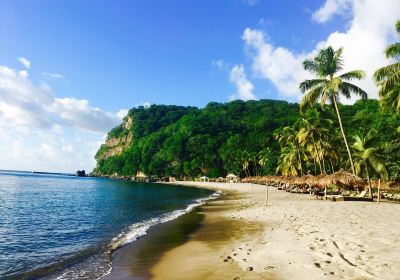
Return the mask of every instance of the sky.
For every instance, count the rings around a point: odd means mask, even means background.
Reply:
[[[316,55],[318,50],[328,45],[344,48],[345,70],[362,69],[367,73],[366,79],[358,83],[372,98],[377,98],[377,89],[371,78],[374,70],[389,63],[383,53],[387,45],[397,40],[394,27],[395,22],[400,16],[400,0],[377,1],[373,0],[308,0],[304,1],[240,0],[187,0],[125,0],[106,1],[82,0],[2,0],[0,4],[0,152],[0,169],[71,172],[81,169],[92,170],[95,165],[94,155],[111,128],[119,124],[129,108],[152,104],[173,104],[203,107],[209,102],[226,102],[237,99],[276,99],[298,102],[301,97],[298,87],[299,81],[312,77],[301,68],[303,59]],[[347,103],[355,102],[355,98],[341,101]]]

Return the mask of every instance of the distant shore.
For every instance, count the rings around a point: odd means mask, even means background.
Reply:
[[[177,185],[186,185],[225,191],[227,194],[218,200],[209,202],[199,210],[204,216],[200,227],[188,236],[188,240],[182,244],[172,247],[160,256],[155,264],[151,266],[149,273],[152,279],[337,279],[400,279],[400,239],[399,230],[400,218],[397,214],[400,209],[400,205],[394,204],[363,202],[332,202],[317,200],[308,195],[288,193],[269,187],[268,196],[268,206],[266,206],[266,187],[253,184],[190,182],[176,182]]]

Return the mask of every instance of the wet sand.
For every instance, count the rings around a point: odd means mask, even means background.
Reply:
[[[316,200],[308,195],[292,194],[269,187],[268,206],[265,206],[266,198],[266,187],[249,184],[230,184],[177,182],[177,184],[194,185],[199,187],[212,188],[225,191],[226,195],[199,208],[197,213],[201,218],[192,229],[184,234],[180,242],[157,250],[156,244],[152,250],[142,249],[144,255],[148,254],[152,260],[145,266],[132,254],[121,254],[125,262],[125,274],[117,273],[123,271],[117,267],[122,263],[117,253],[113,262],[113,272],[108,279],[134,279],[136,271],[144,268],[146,272],[141,279],[298,279],[400,279],[400,227],[399,204],[379,204],[367,202],[331,202]],[[135,241],[133,248],[140,243]],[[163,229],[155,231],[161,233]]]

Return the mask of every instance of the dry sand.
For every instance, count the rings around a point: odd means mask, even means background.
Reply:
[[[153,279],[313,279],[400,279],[400,204],[361,202],[331,202],[316,200],[309,195],[292,194],[269,187],[269,205],[265,206],[266,187],[252,184],[198,183],[176,182],[180,184],[223,190],[229,193],[220,200],[208,203],[203,209],[205,216],[202,227],[194,233],[188,241],[165,253],[157,264],[152,267],[151,272]]]

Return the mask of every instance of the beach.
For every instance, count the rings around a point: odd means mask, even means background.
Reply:
[[[221,190],[225,193],[218,200],[209,202],[199,209],[204,216],[201,226],[190,234],[186,241],[166,251],[150,269],[149,276],[153,279],[400,279],[400,274],[400,218],[397,214],[400,209],[400,204],[361,202],[331,202],[314,199],[311,195],[294,194],[278,190],[272,187],[268,187],[268,205],[266,206],[266,187],[261,185],[199,182],[175,182],[179,184]]]

